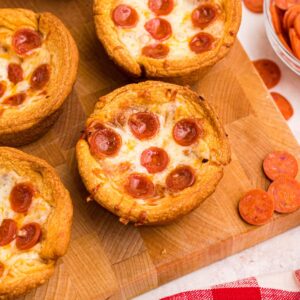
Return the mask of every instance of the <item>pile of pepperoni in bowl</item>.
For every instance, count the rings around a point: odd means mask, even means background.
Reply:
[[[295,178],[298,172],[298,166],[297,161],[294,156],[287,152],[283,151],[276,151],[268,154],[263,161],[263,169],[265,174],[272,182],[267,191],[260,189],[254,189],[249,191],[240,199],[239,206],[239,212],[244,221],[252,225],[263,225],[267,223],[272,219],[274,211],[282,214],[296,212],[300,207],[300,183]]]

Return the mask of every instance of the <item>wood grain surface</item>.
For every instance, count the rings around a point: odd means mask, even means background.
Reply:
[[[239,199],[248,189],[256,187],[266,188],[269,184],[262,171],[262,160],[267,153],[276,149],[285,149],[299,157],[299,147],[245,53],[238,41],[227,58],[215,66],[209,74],[193,87],[213,104],[228,132],[233,152],[232,162],[225,170],[225,174],[215,193],[198,208],[187,216],[165,227],[141,227],[125,226],[119,223],[117,218],[93,202],[86,203],[87,193],[80,179],[77,169],[74,152],[74,147],[82,129],[86,116],[90,114],[98,98],[116,88],[130,82],[108,59],[95,34],[92,16],[92,4],[90,0],[1,0],[0,7],[24,7],[38,11],[50,11],[60,17],[71,31],[78,45],[81,57],[77,82],[72,93],[66,102],[63,113],[49,133],[37,142],[22,148],[23,150],[43,158],[55,167],[72,196],[75,210],[72,240],[67,255],[59,261],[55,274],[46,284],[28,294],[24,299],[47,299],[51,300],[70,299],[127,299],[158,286],[170,280],[240,251],[300,224],[300,211],[286,215],[276,214],[271,222],[261,227],[250,226],[243,222],[238,215],[237,206]]]

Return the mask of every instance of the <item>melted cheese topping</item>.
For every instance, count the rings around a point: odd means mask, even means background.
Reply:
[[[110,184],[117,190],[123,191],[124,182],[129,174],[134,173],[139,173],[146,174],[152,181],[156,185],[165,187],[166,178],[170,172],[180,165],[186,165],[190,166],[194,169],[200,168],[202,164],[202,159],[210,159],[210,150],[208,145],[202,138],[195,143],[189,146],[181,146],[176,143],[173,137],[172,133],[176,117],[186,110],[184,104],[178,96],[175,101],[163,104],[154,110],[148,107],[147,110],[154,113],[158,116],[160,124],[159,132],[154,137],[147,140],[139,140],[132,134],[127,121],[123,127],[115,126],[109,122],[106,126],[111,128],[117,132],[122,138],[122,145],[117,155],[113,157],[108,157],[98,161],[104,171],[106,176],[110,179],[108,184]],[[158,147],[164,149],[167,153],[169,157],[169,162],[166,168],[161,172],[153,174],[148,173],[147,169],[141,165],[140,159],[142,152],[151,147]],[[124,113],[127,120],[132,113],[141,111],[145,111],[145,107],[138,107]],[[137,199],[136,201],[143,203],[144,199]],[[159,114],[157,113],[158,108]]]
[[[19,229],[26,224],[33,222],[39,223],[42,227],[46,222],[51,211],[51,207],[43,198],[38,195],[34,197],[31,205],[26,215],[14,212],[10,206],[9,196],[12,189],[17,183],[28,182],[28,179],[19,176],[15,171],[0,170],[0,225],[4,219],[8,218],[16,220]],[[15,240],[7,245],[0,248],[0,262],[4,264],[5,268],[3,276],[0,279],[0,284],[4,279],[8,280],[26,273],[43,265],[43,262],[39,255],[41,248],[41,243],[36,244],[33,248],[23,251],[16,249]]]
[[[50,54],[45,45],[45,43],[42,44],[42,46],[31,51],[26,54],[26,57],[20,57],[11,49],[12,35],[15,33],[0,27],[0,82],[3,81],[6,83],[6,90],[2,97],[0,97],[0,107],[7,109],[21,110],[29,105],[38,101],[44,98],[45,96],[41,90],[35,90],[30,89],[30,80],[33,73],[37,67],[43,64],[49,64],[51,59]],[[16,84],[12,83],[8,78],[8,65],[11,63],[15,63],[20,64],[23,70],[23,81],[21,81]],[[21,92],[25,92],[27,96],[26,100],[21,104],[17,106],[12,106],[1,104],[4,99],[8,97]]]
[[[189,41],[194,35],[200,32],[206,32],[212,35],[216,40],[222,38],[224,31],[224,22],[225,18],[223,13],[207,27],[202,30],[193,26],[191,19],[191,15],[194,9],[199,5],[199,1],[195,0],[174,0],[174,8],[168,15],[159,17],[168,20],[172,27],[172,36],[161,43],[168,45],[170,49],[168,56],[168,59],[180,59],[185,57],[189,58],[198,55],[189,49]],[[122,4],[126,4],[136,9],[140,20],[134,28],[128,29],[117,27],[116,28],[120,41],[124,44],[134,58],[138,61],[141,55],[141,51],[144,46],[157,43],[157,41],[145,30],[144,25],[145,23],[156,16],[148,7],[148,0],[123,0],[119,1],[116,1],[115,6]],[[222,9],[222,2],[219,0],[209,1],[215,3]]]

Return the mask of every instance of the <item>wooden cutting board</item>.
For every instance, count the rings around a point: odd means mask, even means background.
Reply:
[[[170,280],[238,252],[300,224],[300,211],[286,215],[275,215],[272,221],[265,226],[257,227],[248,225],[241,220],[237,211],[237,204],[241,195],[251,188],[257,187],[266,188],[269,182],[262,173],[261,166],[262,160],[267,153],[276,149],[285,149],[293,153],[299,158],[299,147],[241,46],[237,41],[229,56],[220,63],[202,80],[193,87],[214,105],[228,132],[233,152],[232,162],[225,170],[225,174],[215,193],[197,209],[187,216],[168,226],[160,227],[135,228],[131,225],[125,226],[119,223],[117,218],[101,208],[98,204],[85,201],[87,194],[78,174],[74,152],[74,146],[79,137],[87,115],[91,113],[98,98],[116,88],[130,82],[108,59],[96,37],[93,25],[91,1],[83,0],[26,0],[1,0],[1,7],[24,7],[38,11],[51,11],[63,20],[72,33],[78,45],[81,58],[77,82],[66,104],[62,115],[49,133],[37,142],[22,148],[27,152],[43,158],[54,166],[72,195],[75,211],[72,238],[68,254],[58,262],[55,274],[47,283],[27,295],[25,299],[126,299],[156,287]]]

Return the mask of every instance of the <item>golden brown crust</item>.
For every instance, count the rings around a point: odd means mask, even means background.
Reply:
[[[223,174],[223,166],[229,163],[230,159],[230,149],[225,132],[215,113],[208,103],[196,93],[187,88],[171,84],[155,81],[147,81],[137,84],[131,84],[120,88],[105,96],[101,97],[97,103],[94,111],[87,121],[87,126],[94,120],[99,120],[103,122],[111,122],[115,115],[124,105],[128,107],[137,106],[142,103],[164,103],[170,101],[165,95],[167,91],[176,91],[177,95],[184,99],[184,106],[189,109],[189,113],[195,118],[200,117],[205,121],[204,127],[206,144],[207,143],[211,152],[209,161],[196,170],[198,176],[194,185],[176,194],[166,195],[158,201],[159,205],[151,205],[147,203],[140,204],[131,197],[113,186],[110,181],[102,171],[95,175],[95,169],[99,169],[99,164],[94,156],[91,155],[88,142],[83,138],[78,141],[76,149],[79,171],[83,181],[87,189],[92,195],[92,197],[104,207],[120,217],[120,221],[125,222],[131,221],[139,225],[144,224],[150,225],[167,223],[189,212],[200,205],[209,195],[213,193]],[[146,92],[146,100],[140,100],[139,96],[135,96]]]
[[[54,169],[43,160],[12,148],[4,147],[0,147],[0,167],[17,172],[19,176],[24,176],[29,179],[38,189],[43,199],[47,201],[51,207],[51,212],[46,222],[43,226],[43,238],[41,242],[41,249],[40,256],[43,261],[42,266],[37,267],[36,271],[29,274],[21,278],[7,282],[5,280],[0,283],[0,299],[4,299],[24,293],[37,286],[43,283],[52,275],[56,261],[59,257],[65,255],[70,239],[72,218],[73,212],[72,203],[68,192],[64,187]]]
[[[47,38],[44,42],[48,50],[51,54],[51,75],[49,83],[47,85],[47,93],[43,99],[45,101],[38,101],[27,106],[22,111],[8,110],[0,117],[0,145],[14,146],[18,146],[29,143],[38,138],[47,131],[56,120],[60,112],[60,108],[71,91],[76,78],[78,62],[78,52],[77,47],[70,33],[59,19],[50,13],[44,13],[36,14],[30,10],[20,9],[0,9],[0,26],[8,29],[12,31],[25,27],[39,31]]]
[[[97,35],[104,46],[110,58],[119,66],[134,77],[140,77],[144,75],[148,78],[155,78],[176,83],[185,84],[191,84],[207,73],[209,69],[226,55],[234,43],[237,35],[241,20],[241,0],[228,0],[224,1],[225,18],[226,18],[223,37],[216,47],[210,51],[203,53],[192,58],[172,60],[164,59],[155,59],[142,56],[141,61],[138,63],[130,54],[126,47],[121,43],[115,30],[115,27],[111,18],[111,12],[113,8],[114,1],[110,0],[94,0],[94,17]]]

